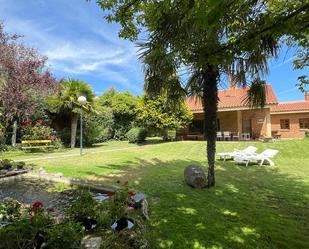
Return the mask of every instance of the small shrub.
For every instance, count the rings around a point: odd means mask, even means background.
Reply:
[[[34,239],[36,235],[36,231],[32,225],[30,219],[22,218],[24,219],[19,220],[0,229],[0,249],[5,249],[26,248],[34,248]]]
[[[126,134],[127,134],[129,129],[126,128],[128,127],[119,127],[118,129],[118,127],[114,130],[114,134],[113,137],[115,140],[119,140],[121,141],[126,139],[127,138]]]
[[[16,169],[19,169],[20,170],[25,168],[26,164],[25,162],[21,161],[15,163]]]
[[[0,169],[9,170],[13,168],[15,166],[13,161],[8,159],[4,159],[0,161]]]
[[[71,222],[68,222],[56,225],[55,225],[46,230],[46,241],[44,244],[43,248],[58,249],[74,249],[81,248],[81,243],[84,229],[83,228],[80,224]]]
[[[135,228],[131,230],[129,230],[125,229],[116,233],[106,233],[100,249],[125,249],[123,248],[130,249],[147,249],[151,248],[146,238],[146,230],[144,225],[143,224],[142,220],[135,218]]]
[[[73,200],[70,206],[66,212],[67,216],[73,220],[80,218],[89,217],[94,218],[96,215],[96,211],[95,213],[97,203],[90,192],[85,190],[81,190],[76,192],[76,197],[74,201]]]
[[[305,133],[305,137],[308,138],[309,138],[309,130],[306,130]]]
[[[176,130],[166,130],[168,131],[164,131],[163,134],[163,140],[166,141],[175,141],[176,139]]]
[[[3,151],[7,149],[6,142],[5,134],[4,133],[2,129],[1,128],[0,126],[0,151]]]
[[[17,201],[10,198],[7,198],[0,202],[0,220],[7,221],[13,221],[18,219],[21,215],[21,204]]]
[[[52,225],[52,221],[48,214],[41,209],[38,209],[34,212],[32,212],[31,216],[24,216],[20,219],[16,220],[12,223],[0,229],[0,249],[31,248],[42,248],[38,244],[38,234],[44,234],[44,229]]]
[[[57,132],[57,136],[60,137],[61,140],[64,145],[66,146],[70,145],[71,133],[69,128],[63,128],[62,130]]]
[[[143,128],[133,128],[126,133],[126,137],[129,141],[131,143],[139,143],[145,141],[147,135],[147,131]]]
[[[43,124],[42,123],[41,121],[37,121],[33,126],[29,124],[23,126],[22,133],[23,134],[22,139],[25,140],[41,140],[39,139],[55,140],[55,130],[50,127]]]

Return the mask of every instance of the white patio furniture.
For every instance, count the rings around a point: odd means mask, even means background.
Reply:
[[[250,155],[256,152],[257,150],[257,148],[253,146],[249,146],[243,150],[234,149],[234,151],[232,152],[225,152],[217,153],[221,160],[223,158],[225,162],[226,158],[233,158],[237,156],[248,155]]]
[[[222,132],[220,131],[218,131],[216,136],[218,141],[224,140],[223,139]]]
[[[233,132],[232,135],[232,140],[235,141],[239,141],[240,136],[239,138],[239,132]]]
[[[274,162],[270,159],[273,158],[278,152],[278,150],[270,149],[266,149],[266,150],[259,154],[254,153],[250,154],[240,154],[236,156],[233,157],[234,161],[238,163],[246,163],[246,168],[250,162],[255,161],[260,162],[259,165],[261,166],[263,165],[265,161],[269,163],[271,165],[269,166],[274,166]]]
[[[231,140],[231,133],[228,131],[223,131],[223,135],[224,141],[228,141]]]
[[[242,133],[241,135],[241,139],[246,141],[250,140],[251,136],[250,137],[250,133]]]

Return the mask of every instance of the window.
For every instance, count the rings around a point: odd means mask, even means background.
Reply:
[[[202,120],[193,120],[189,127],[189,131],[191,132],[204,134],[203,133],[204,121]]]
[[[309,129],[309,118],[302,118],[304,119],[299,119],[299,123],[300,129]]]
[[[222,130],[220,128],[220,121],[221,120],[217,119],[217,131],[218,131]]]
[[[289,119],[280,119],[280,128],[283,129],[290,129],[290,124]]]

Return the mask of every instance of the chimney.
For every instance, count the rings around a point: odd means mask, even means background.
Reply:
[[[305,101],[309,101],[309,91],[305,91]]]
[[[230,91],[230,96],[236,96],[236,77],[234,75],[230,74],[229,75]]]

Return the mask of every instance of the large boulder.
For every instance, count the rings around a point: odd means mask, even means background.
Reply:
[[[203,188],[207,186],[207,180],[206,175],[204,170],[201,166],[193,164],[191,164],[185,168],[184,173],[185,182],[189,185],[195,188]]]

